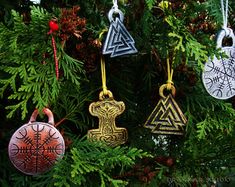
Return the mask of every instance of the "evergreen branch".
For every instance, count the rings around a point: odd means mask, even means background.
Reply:
[[[215,18],[214,20],[222,25],[223,20],[222,17],[221,11],[220,0],[208,0],[203,4],[205,5],[205,9],[208,11],[209,15]]]
[[[15,11],[11,11],[14,19],[14,28],[11,30],[3,25],[0,26],[1,35],[0,38],[0,59],[3,63],[0,68],[3,72],[6,72],[6,76],[0,80],[0,84],[2,85],[0,94],[3,97],[5,90],[9,87],[11,87],[12,98],[10,95],[9,99],[15,99],[19,101],[19,104],[7,108],[12,110],[8,116],[8,117],[12,117],[14,111],[15,112],[21,108],[23,113],[22,118],[27,113],[28,107],[22,100],[26,99],[25,103],[33,103],[39,110],[54,103],[58,97],[61,89],[62,88],[60,84],[63,81],[70,81],[77,86],[79,86],[84,74],[82,67],[82,62],[74,59],[65,53],[62,49],[59,40],[58,43],[58,56],[60,56],[60,64],[65,78],[57,81],[55,77],[55,69],[53,59],[53,52],[50,41],[47,38],[48,26],[48,22],[51,18],[52,14],[47,12],[45,9],[39,7],[31,6],[31,22],[27,26],[23,21],[22,17]],[[43,54],[48,53],[51,55],[51,59],[44,59]],[[34,59],[42,59],[43,63],[38,62]],[[8,65],[10,61],[11,65]],[[29,93],[31,97],[28,97]]]
[[[75,184],[79,186],[84,183],[88,182],[86,176],[93,172],[93,180],[97,180],[97,179],[101,182],[101,186],[106,186],[107,183],[111,183],[114,186],[118,186],[122,185],[123,186],[127,185],[127,182],[118,179],[114,179],[110,176],[110,172],[115,168],[122,165],[126,167],[129,167],[134,164],[134,159],[150,156],[148,153],[142,151],[135,148],[117,147],[113,149],[109,147],[98,142],[92,142],[85,140],[81,139],[74,142],[74,148],[72,148],[70,154],[66,156],[66,162],[71,164],[69,168],[71,176],[69,177],[63,174],[64,171],[60,168],[65,166],[63,166],[63,161],[56,166],[55,171],[60,173],[54,174],[55,186],[61,186],[61,183],[55,181],[60,180],[65,182],[62,182],[66,185],[71,183]],[[65,171],[68,172],[68,167]],[[98,178],[94,177],[97,176]]]
[[[90,118],[90,114],[88,114],[85,112],[83,112],[87,110],[87,102],[91,102],[91,98],[95,91],[85,90],[84,87],[75,87],[71,84],[66,84],[66,82],[58,97],[59,98],[57,103],[55,107],[56,108],[55,112],[60,119],[68,120],[70,122],[76,125],[82,130],[83,128],[87,129],[88,128],[88,124],[92,126],[94,126],[93,118]]]
[[[64,73],[64,75],[67,79],[71,79],[72,83],[73,83],[78,86],[80,85],[80,80],[82,79],[78,76],[76,75],[79,73],[84,73],[83,69],[82,68],[83,63],[82,62],[72,58],[66,54],[64,52],[62,59],[63,60],[66,62],[61,64],[61,65],[63,69]]]
[[[8,87],[9,85],[13,91],[14,92],[16,91],[16,87],[15,82],[16,78],[16,74],[8,79],[0,79],[0,85],[4,85],[0,88],[0,97],[3,97],[5,91]]]
[[[146,3],[149,10],[151,10],[156,2],[155,0],[145,0],[145,4]]]
[[[183,45],[183,37],[175,33],[169,33],[169,37],[177,38],[178,40],[178,41],[175,47],[174,48],[175,51],[180,51],[185,52],[185,47]]]
[[[20,102],[14,105],[7,106],[6,109],[9,110],[10,110],[10,111],[7,116],[7,118],[12,118],[14,114],[16,111],[16,110],[20,109],[22,112],[21,111],[22,116],[21,119],[24,119],[25,118],[27,113],[28,113],[27,108],[28,101],[29,99],[32,95],[30,94],[29,93],[27,97],[24,96],[24,100],[23,100]],[[17,97],[19,97],[19,95],[16,96],[14,95],[12,95],[11,98],[15,96],[16,98]]]
[[[204,64],[208,59],[208,52],[206,51],[206,47],[201,44],[197,41],[196,40],[195,38],[190,37],[186,37],[187,42],[186,45],[186,56],[188,60],[191,57],[195,60],[200,68],[203,69],[204,65]],[[185,61],[188,62],[188,61],[189,60]]]

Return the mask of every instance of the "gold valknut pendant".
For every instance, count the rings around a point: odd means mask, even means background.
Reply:
[[[176,102],[173,97],[171,93],[166,97],[161,94],[161,98],[155,108],[151,114],[148,118],[144,125],[144,127],[151,129],[151,133],[170,135],[170,134],[175,135],[183,135],[184,133],[184,128],[186,125],[187,121],[184,115]]]
[[[124,112],[125,108],[125,106],[124,102],[120,101],[115,101],[113,98],[112,94],[109,90],[108,93],[108,98],[104,98],[103,92],[100,93],[100,101],[95,102],[91,103],[89,107],[89,110],[90,114],[99,118],[99,128],[97,129],[93,129],[89,130],[87,135],[88,139],[94,140],[97,141],[102,141],[113,147],[117,146],[126,142],[128,138],[128,134],[126,129],[122,128],[116,127],[115,120],[116,117]]]

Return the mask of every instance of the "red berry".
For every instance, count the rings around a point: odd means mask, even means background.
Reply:
[[[59,25],[54,21],[53,20],[49,21],[49,26],[52,31],[57,31],[59,29]]]
[[[166,165],[169,167],[173,166],[174,162],[174,159],[172,158],[168,158],[166,162]]]

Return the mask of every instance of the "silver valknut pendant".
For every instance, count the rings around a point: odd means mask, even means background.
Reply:
[[[107,55],[105,54],[110,54],[110,57],[115,57],[119,56],[128,55],[132,54],[137,53],[137,49],[135,47],[135,42],[134,40],[127,30],[123,24],[124,17],[122,12],[118,9],[116,9],[112,8],[109,12],[108,17],[110,22],[110,26],[108,32],[103,48],[102,54]],[[118,14],[120,16],[118,17],[112,18],[114,14]]]

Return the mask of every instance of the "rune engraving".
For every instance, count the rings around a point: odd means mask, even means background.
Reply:
[[[15,132],[12,137],[10,141],[8,150],[9,156],[14,166],[21,171],[26,174],[34,175],[42,173],[50,169],[58,159],[62,157],[64,153],[65,149],[64,141],[62,136],[56,128],[46,123],[38,122],[32,122],[34,123],[24,125]]]

